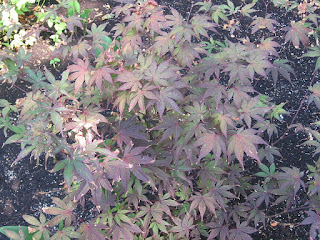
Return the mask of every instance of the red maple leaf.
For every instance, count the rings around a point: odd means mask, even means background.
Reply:
[[[284,28],[281,29],[288,32],[286,33],[285,38],[285,42],[291,41],[293,44],[295,48],[299,48],[300,41],[305,47],[307,45],[309,41],[308,34],[311,30],[303,25],[305,24],[301,22],[293,22],[295,21],[291,22],[291,26],[288,26]]]
[[[275,31],[273,24],[274,25],[279,24],[279,22],[275,20],[270,18],[270,15],[272,14],[268,14],[265,18],[259,17],[258,17],[249,25],[252,26],[253,26],[251,34],[253,34],[260,29],[262,29],[266,28],[270,31],[274,33]]]
[[[241,129],[229,139],[228,151],[229,159],[231,155],[233,152],[244,170],[244,164],[243,160],[244,156],[244,153],[258,161],[260,164],[261,162],[259,158],[256,146],[258,144],[268,144],[259,136],[255,134],[259,131],[252,129],[247,129],[245,130]]]
[[[222,137],[214,132],[209,132],[201,135],[201,137],[194,143],[194,147],[202,146],[200,152],[198,159],[198,162],[204,157],[212,151],[213,151],[215,158],[217,164],[218,161],[222,153],[226,153],[226,147],[225,142]]]
[[[71,73],[69,76],[69,80],[71,81],[75,81],[75,92],[77,93],[80,89],[84,82],[84,81],[88,82],[90,79],[90,71],[91,65],[90,67],[89,62],[87,59],[84,61],[78,58],[76,61],[76,64],[75,64],[68,66],[68,71],[69,69]]]
[[[94,81],[95,82],[100,91],[101,93],[102,91],[102,84],[103,80],[105,80],[109,82],[109,83],[113,85],[113,82],[111,74],[118,74],[116,73],[118,72],[113,69],[106,66],[102,67],[93,71],[92,74],[92,76],[88,84],[89,89]]]

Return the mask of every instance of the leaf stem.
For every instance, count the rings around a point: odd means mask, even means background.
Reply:
[[[297,118],[298,114],[300,111],[304,103],[304,102],[308,95],[308,90],[306,90],[306,92],[303,97],[297,110],[296,111],[296,112],[289,125],[288,126],[289,126],[292,125],[296,118]],[[274,145],[276,144],[281,140],[287,135],[289,128],[290,127],[287,127],[286,131],[283,134],[283,135],[274,142],[271,144]],[[313,72],[313,76],[312,78],[309,86],[311,87],[313,84],[315,80],[316,72],[317,71]]]

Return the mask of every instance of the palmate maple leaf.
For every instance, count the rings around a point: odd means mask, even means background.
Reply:
[[[154,163],[154,159],[146,155],[140,154],[148,148],[146,147],[137,147],[133,148],[133,144],[131,141],[126,147],[123,154],[122,158],[116,160],[112,159],[111,161],[107,161],[103,166],[108,179],[112,179],[112,180],[117,182],[121,181],[123,190],[126,192],[128,191],[130,178],[131,173],[140,180],[145,182],[149,182],[149,177],[142,168],[141,165]]]
[[[101,109],[89,106],[89,107],[85,108],[82,113],[77,116],[74,115],[72,120],[65,124],[63,130],[65,131],[72,130],[83,131],[85,128],[87,132],[91,128],[98,136],[99,134],[97,127],[98,124],[103,122],[107,123],[108,121],[103,115],[98,112],[101,112]]]
[[[48,207],[41,209],[46,213],[51,215],[55,215],[55,217],[51,219],[48,223],[48,227],[52,227],[58,224],[63,220],[65,221],[65,226],[70,226],[72,222],[76,221],[75,213],[74,215],[73,211],[76,207],[76,204],[72,201],[71,201],[66,198],[62,200],[58,198],[54,197],[52,198],[53,202],[58,206],[56,207]]]
[[[141,140],[148,141],[147,136],[141,132],[145,131],[145,127],[140,125],[136,125],[136,117],[132,117],[124,121],[120,121],[118,126],[114,127],[114,132],[118,134],[116,134],[117,143],[120,148],[122,148],[123,143],[128,144],[132,141],[132,138]]]
[[[284,28],[281,29],[288,32],[286,33],[285,37],[285,41],[286,43],[290,41],[291,41],[295,48],[299,48],[300,41],[305,47],[309,43],[309,39],[307,35],[308,35],[311,30],[309,28],[305,27],[303,22],[300,21],[298,22],[291,21],[291,26],[288,26]]]
[[[196,58],[200,58],[200,56],[198,50],[197,48],[196,50],[197,45],[193,43],[189,43],[188,41],[184,41],[183,43],[177,45],[176,49],[174,50],[174,54],[177,58],[178,63],[183,66],[187,66],[190,68],[192,68],[192,64],[194,59]]]
[[[151,85],[145,84],[142,89],[138,89],[138,91],[134,93],[130,94],[130,97],[128,101],[129,107],[128,111],[130,112],[130,111],[134,109],[134,107],[138,104],[139,107],[141,112],[145,114],[146,110],[145,98],[155,100],[156,100],[157,102],[158,98],[153,91],[153,90],[158,89],[158,87]]]
[[[259,136],[255,134],[259,131],[253,129],[249,129],[243,130],[244,129],[239,129],[237,133],[232,136],[229,140],[228,149],[228,155],[230,159],[231,154],[234,153],[236,157],[243,169],[244,169],[244,161],[243,163],[244,153],[261,163],[260,159],[259,158],[256,145],[259,144],[268,144]]]
[[[302,222],[301,225],[310,225],[311,223],[310,232],[310,239],[316,239],[318,235],[319,237],[320,231],[320,214],[316,211],[308,210],[310,211],[304,211],[310,216],[306,217]]]
[[[127,16],[123,19],[123,23],[124,22],[128,23],[127,28],[128,29],[134,29],[138,31],[142,31],[143,26],[145,22],[145,20],[142,14],[136,13],[132,13],[132,14]]]
[[[87,35],[88,37],[92,37],[93,39],[93,41],[99,41],[97,40],[102,39],[103,36],[108,36],[108,32],[104,30],[106,26],[106,23],[102,24],[101,24],[97,27],[98,26],[94,23],[92,23],[90,31],[88,28],[87,31]]]
[[[91,72],[92,76],[87,84],[89,89],[94,81],[95,82],[101,93],[102,91],[102,84],[103,80],[105,80],[111,84],[113,85],[113,82],[111,74],[115,74],[119,73],[115,70],[106,66],[103,66],[102,68],[96,69]]]
[[[154,162],[155,160],[150,157],[145,155],[141,155],[141,153],[147,149],[149,147],[137,147],[133,148],[133,144],[131,141],[126,147],[124,151],[124,154],[122,158],[123,161],[130,164],[134,163],[135,164],[149,164]]]
[[[272,55],[279,56],[279,55],[276,49],[274,48],[278,47],[281,47],[281,45],[273,40],[275,38],[271,37],[268,37],[270,38],[265,38],[267,39],[262,38],[259,45],[258,46],[259,49],[262,50],[266,51],[270,54]]]
[[[164,226],[169,225],[168,223],[163,220],[163,217],[164,209],[162,209],[160,205],[156,203],[151,206],[148,204],[145,205],[147,206],[142,206],[140,207],[140,211],[136,214],[135,218],[142,218],[144,215],[144,218],[143,225],[145,229],[148,229],[150,224],[151,220],[155,221]]]
[[[184,22],[184,20],[181,14],[176,10],[172,8],[170,9],[172,14],[173,15],[167,15],[164,17],[168,20],[166,21],[164,26],[167,27],[168,27],[172,26],[177,27],[181,26]]]
[[[158,143],[162,142],[163,141],[173,135],[174,137],[175,142],[177,142],[183,129],[182,128],[178,118],[177,117],[167,116],[169,117],[165,117],[162,122],[158,124],[150,130],[155,131],[160,130],[164,131],[162,134],[160,141]]]
[[[214,199],[215,198],[217,204],[216,206],[217,208],[221,208],[225,211],[227,206],[228,198],[231,199],[235,199],[237,198],[232,192],[228,191],[234,187],[235,186],[228,185],[223,181],[225,180],[221,180],[217,182],[212,184],[210,191],[210,192]]]
[[[160,117],[161,119],[162,117],[166,106],[172,108],[173,110],[182,114],[176,101],[183,101],[184,99],[183,95],[182,94],[179,90],[174,87],[166,87],[168,88],[160,89],[159,96],[159,101],[156,101],[156,108],[159,113]]]
[[[303,53],[303,57],[317,57],[317,59],[314,71],[315,73],[320,67],[320,47],[318,44],[317,46],[311,47],[310,47],[308,52],[304,54]]]
[[[207,133],[202,134],[200,138],[194,143],[193,147],[197,147],[201,145],[202,146],[200,152],[198,159],[198,162],[208,154],[212,151],[213,151],[215,158],[216,164],[220,158],[222,153],[226,153],[226,147],[225,142],[221,136],[212,131]]]
[[[221,68],[221,67],[217,60],[211,57],[207,57],[209,58],[202,59],[202,61],[193,68],[193,72],[200,75],[201,74],[202,76],[204,72],[204,75],[205,79],[210,79],[211,75],[212,76],[215,78],[219,79]],[[215,80],[215,83],[218,84],[218,81]]]
[[[231,114],[225,113],[227,114],[217,112],[212,115],[212,116],[214,120],[214,124],[219,126],[220,130],[225,137],[226,139],[227,137],[228,125],[232,127],[234,129],[236,129],[236,125],[233,119],[232,118]]]
[[[228,98],[229,100],[233,99],[233,101],[238,108],[240,108],[242,101],[245,100],[249,101],[252,98],[247,94],[250,93],[254,93],[255,91],[252,87],[251,85],[244,85],[240,84],[234,86],[228,90]]]
[[[203,218],[207,207],[216,217],[216,208],[218,204],[214,197],[211,196],[210,193],[206,193],[202,195],[201,193],[197,192],[196,191],[196,195],[190,197],[188,201],[190,201],[191,202],[189,210],[190,213],[193,209],[198,208],[200,213],[201,221],[203,221]]]
[[[73,59],[77,59],[79,56],[80,54],[83,57],[87,58],[88,56],[88,49],[89,51],[91,47],[88,43],[88,41],[82,41],[76,45],[72,46],[71,48],[71,52],[73,56]]]
[[[271,71],[271,76],[272,76],[274,83],[274,85],[275,87],[279,78],[279,73],[292,84],[291,78],[291,74],[296,77],[296,75],[294,69],[287,63],[291,61],[289,61],[285,59],[275,59],[273,63],[273,67],[267,69],[266,72],[267,76]]]
[[[112,233],[112,240],[120,240],[124,239],[129,240],[133,240],[134,234],[142,233],[141,229],[136,225],[130,222],[129,223],[121,222],[121,223],[120,227],[119,225],[115,223],[108,233],[107,235],[111,235],[109,234]]]
[[[239,64],[239,62],[229,62],[223,70],[223,72],[229,72],[229,84],[231,84],[235,82],[238,78],[240,81],[241,82],[243,82],[249,77],[247,67],[246,69],[246,65],[242,64]]]
[[[126,35],[121,39],[121,43],[122,47],[120,49],[124,55],[133,55],[135,51],[140,51],[140,47],[144,44],[143,43],[141,36],[137,30],[133,29],[129,30],[131,31],[126,32]]]
[[[186,214],[181,221],[181,219],[177,217],[173,218],[173,220],[176,226],[174,226],[171,230],[171,232],[175,232],[177,233],[176,237],[178,238],[176,239],[182,239],[185,237],[188,239],[190,239],[190,235],[192,230],[196,227],[193,223],[194,221],[193,217],[188,214]]]
[[[252,81],[254,78],[254,74],[257,73],[262,76],[266,78],[267,78],[267,75],[265,71],[266,68],[270,68],[274,66],[268,61],[268,55],[263,51],[255,50],[257,51],[252,51],[252,55],[251,53],[246,60],[249,63],[246,68],[248,72],[248,74]]]
[[[249,195],[248,198],[249,201],[255,200],[255,206],[258,208],[264,201],[267,208],[269,207],[270,199],[271,199],[275,196],[270,192],[268,185],[264,185],[262,186],[258,185],[254,185],[253,188],[254,192]]]
[[[271,14],[267,14],[265,18],[259,17],[255,18],[255,20],[249,25],[252,26],[253,26],[251,34],[253,34],[260,29],[262,29],[267,28],[270,32],[274,33],[275,31],[274,26],[272,25],[276,25],[280,23],[279,22],[275,20],[270,18]]]
[[[174,28],[170,33],[170,36],[174,38],[175,40],[175,44],[181,44],[185,41],[191,44],[192,42],[191,40],[194,35],[194,32],[191,25],[187,24],[189,25],[183,25],[179,27]]]
[[[163,15],[163,11],[161,10],[165,7],[161,6],[158,6],[145,21],[144,26],[145,28],[146,26],[148,30],[152,30],[157,33],[160,34],[164,33],[163,32],[163,31],[160,29],[164,27],[166,21],[166,17]]]
[[[174,49],[175,43],[174,45],[174,40],[170,34],[165,32],[161,35],[157,36],[154,41],[155,41],[154,43],[149,50],[150,51],[157,53],[160,57],[164,55],[168,52],[172,53]]]
[[[284,172],[277,173],[276,178],[279,180],[283,180],[283,182],[281,182],[280,190],[283,190],[287,188],[291,188],[293,185],[294,194],[294,198],[295,198],[297,193],[300,188],[301,187],[305,188],[305,184],[303,180],[300,179],[304,176],[304,171],[300,172],[300,169],[299,169],[295,167],[290,168],[288,167],[283,167],[281,168]]]
[[[137,76],[136,72],[126,71],[122,71],[124,72],[119,73],[118,77],[114,80],[117,82],[122,82],[123,84],[116,90],[119,91],[130,90],[134,92],[135,92],[140,88],[141,90],[142,86],[142,85],[140,81],[141,80],[139,76]]]
[[[149,147],[137,147],[133,148],[133,144],[131,141],[126,147],[124,151],[123,157],[121,158],[123,163],[127,166],[126,167],[119,170],[123,172],[122,174],[130,178],[130,171],[139,179],[142,181],[147,182],[149,181],[149,177],[147,175],[141,167],[141,164],[149,164],[154,162],[155,160],[150,157],[146,155],[142,155],[140,154],[148,148]],[[129,185],[125,184],[128,181],[124,181],[123,187],[126,189]],[[124,180],[123,178],[120,179]]]
[[[205,226],[209,227],[211,231],[210,232],[209,237],[208,235],[208,240],[214,240],[219,235],[220,239],[219,237],[220,240],[225,240],[229,239],[229,224],[222,224],[215,222],[210,222],[205,225]]]
[[[219,102],[220,104],[222,98],[227,95],[226,88],[226,87],[220,84],[216,81],[212,81],[208,82],[205,82],[198,87],[205,88],[206,90],[202,96],[200,102],[204,102],[205,100],[211,96],[214,97],[216,104],[216,108],[218,108]]]
[[[93,240],[104,240],[105,238],[105,237],[99,230],[105,229],[108,227],[105,225],[100,223],[96,224],[94,220],[93,222],[92,220],[88,223],[85,222],[80,224],[78,232],[81,233],[81,237],[84,239]]]
[[[214,23],[210,22],[211,19],[207,16],[201,15],[197,15],[192,18],[191,24],[196,37],[200,40],[200,35],[204,36],[208,38],[209,38],[209,36],[207,32],[209,30],[217,32],[214,28],[214,27],[218,26]]]
[[[68,79],[71,81],[75,81],[75,93],[77,93],[80,89],[82,86],[84,82],[88,82],[90,79],[90,73],[91,65],[90,67],[89,62],[87,59],[84,61],[78,58],[77,60],[76,58],[76,63],[72,65],[68,66],[68,71],[69,69],[71,74],[70,74]]]
[[[258,10],[253,9],[252,10],[253,6],[257,3],[253,2],[249,4],[246,4],[241,8],[240,13],[244,16],[251,17],[250,14],[257,11]]]
[[[251,128],[252,118],[260,122],[265,122],[264,117],[263,119],[264,114],[268,112],[268,111],[272,109],[269,107],[258,106],[259,98],[259,96],[253,98],[251,98],[250,101],[244,100],[241,105],[241,108],[242,109],[238,110],[240,114],[240,120],[242,120],[243,119],[248,127]]]
[[[83,20],[82,18],[74,15],[72,16],[71,16],[66,19],[65,20],[67,27],[67,28],[70,32],[74,31],[75,27],[76,26],[80,28],[81,29],[83,29],[83,25],[81,21],[82,20]]]
[[[318,109],[320,109],[320,83],[318,83],[314,84],[315,85],[309,87],[309,91],[310,91],[313,93],[309,96],[308,101],[308,105],[313,102],[315,103]]]
[[[177,72],[178,68],[170,64],[170,61],[165,61],[159,64],[159,65],[154,61],[153,61],[144,72],[145,78],[146,80],[150,80],[151,81],[157,86],[167,86],[171,85],[169,83],[175,80],[179,79],[179,75]]]
[[[188,112],[188,118],[187,116],[188,121],[192,121],[196,123],[203,122],[204,122],[204,117],[205,119],[208,115],[208,113],[206,105],[203,103],[199,104],[197,101],[193,101],[193,106],[190,105],[185,107],[184,108],[185,111]]]
[[[245,221],[240,224],[241,223],[237,223],[237,225],[235,229],[231,229],[230,232],[230,239],[239,240],[253,240],[253,238],[248,234],[251,234],[257,231],[257,230],[253,228],[248,226],[248,222],[246,221]]]
[[[32,237],[32,238],[37,239],[50,239],[50,231],[47,227],[47,221],[46,216],[42,213],[40,213],[39,221],[37,218],[29,215],[24,215],[22,216],[25,221],[29,224],[28,228],[33,230],[34,234]],[[16,239],[18,238],[14,238],[12,239]],[[23,238],[21,239],[25,239],[27,238]],[[9,238],[9,235],[8,236]]]

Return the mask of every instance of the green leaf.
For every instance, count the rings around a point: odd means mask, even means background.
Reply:
[[[22,230],[24,234],[25,240],[32,240],[32,235],[33,237],[34,233],[29,233],[28,231],[28,227],[26,226],[3,226],[5,227],[0,227],[0,233],[1,233],[8,237],[8,236],[5,232],[6,230],[14,232],[18,234],[19,234],[20,229]]]
[[[307,164],[308,169],[312,172],[315,172],[316,171],[316,167],[312,165]]]
[[[314,72],[318,70],[320,67],[320,46],[316,45],[318,46],[312,47],[310,47],[310,49],[307,53],[302,55],[302,57],[317,57],[316,65],[314,71]]]
[[[62,131],[63,126],[62,123],[62,119],[60,115],[60,114],[55,111],[52,111],[50,115],[51,117],[51,119],[54,124],[58,129],[60,131]]]
[[[59,224],[59,230],[62,230],[64,227],[64,223],[63,219],[62,219]]]
[[[32,216],[27,215],[23,215],[23,219],[28,223],[35,226],[40,226],[41,224],[38,219]]]
[[[75,10],[77,12],[75,13],[80,13],[81,8],[79,2],[76,0],[74,0],[70,2],[69,5],[69,6]],[[76,14],[71,14],[74,15]]]
[[[89,182],[93,182],[94,180],[91,172],[89,168],[83,163],[79,161],[72,161],[72,165],[73,164],[76,171],[82,178]]]
[[[112,38],[111,38],[107,36],[102,36],[101,38],[103,39],[104,43],[101,44],[104,50],[108,49],[109,46],[112,42],[113,41]],[[100,55],[101,51],[101,50],[97,48],[96,51],[96,57],[98,57]]]
[[[287,103],[280,103],[282,104],[277,105],[273,108],[271,113],[270,116],[272,118],[276,118],[277,120],[282,121],[282,118],[283,120],[282,114],[289,114],[285,109],[284,111],[283,106]]]
[[[228,19],[226,15],[225,16],[225,11],[223,9],[217,8],[212,14],[211,16],[214,21],[214,22],[218,24],[219,23],[219,19],[221,19],[225,21],[228,21]]]
[[[69,187],[71,186],[73,177],[73,164],[69,163],[65,166],[64,173],[64,177],[66,185]]]
[[[272,175],[275,171],[275,165],[273,162],[270,166],[270,172]]]
[[[36,146],[34,145],[30,146],[29,146],[25,148],[20,152],[15,160],[12,164],[13,165],[28,155],[31,151],[35,149]]]
[[[60,170],[66,166],[68,164],[69,160],[67,159],[60,161],[59,162],[55,164],[54,168],[50,171],[52,172],[56,172]]]
[[[10,105],[10,104],[7,100],[3,99],[0,99],[0,107],[4,107]]]
[[[269,173],[269,168],[265,165],[261,163],[259,166],[265,173]]]
[[[9,129],[14,132],[18,134],[24,134],[25,132],[25,125],[16,126],[12,125],[8,126]]]
[[[58,32],[61,33],[65,30],[67,25],[65,24],[67,23],[61,22],[60,23],[56,23],[54,26],[54,27],[57,31],[58,34]]]
[[[89,18],[90,14],[92,11],[92,9],[84,9],[80,15],[80,17],[86,20]]]
[[[50,20],[49,18],[47,22],[49,27],[51,28],[52,27],[54,23],[52,19],[50,17]]]
[[[11,136],[3,143],[3,146],[7,144],[13,143],[21,139],[24,135],[25,134],[15,134]]]
[[[269,176],[267,173],[263,172],[259,172],[255,174],[256,176],[263,177],[264,178]]]

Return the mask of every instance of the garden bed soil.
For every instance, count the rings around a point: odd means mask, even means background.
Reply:
[[[296,49],[287,44],[283,46],[281,58],[290,60],[297,76],[292,78],[292,84],[280,76],[276,88],[271,80],[262,79],[256,85],[256,90],[270,97],[277,104],[285,102],[285,108],[291,115],[285,115],[279,129],[279,137],[284,134],[284,138],[273,145],[281,150],[282,157],[275,160],[276,167],[295,166],[307,173],[307,164],[312,164],[316,160],[312,153],[313,148],[299,145],[306,140],[306,134],[295,134],[291,131],[286,132],[301,102],[304,101],[294,123],[300,123],[305,126],[310,126],[310,123],[319,121],[319,112],[313,105],[307,106],[306,96],[315,64],[314,60],[300,57],[307,49]],[[22,215],[27,214],[36,216],[42,208],[52,204],[51,196],[63,196],[63,178],[61,174],[48,172],[54,165],[50,162],[46,171],[43,160],[39,165],[27,158],[12,167],[11,164],[21,149],[18,145],[10,144],[0,148],[0,226],[17,225],[25,225]],[[256,240],[272,240],[291,239],[302,240],[309,239],[309,227],[300,225],[305,216],[301,210],[277,216],[267,223],[265,229],[261,226],[258,232],[251,236]],[[53,50],[49,43],[40,41],[29,50],[40,55],[34,54],[30,64],[41,68],[45,66],[50,69],[49,61],[53,58]],[[79,1],[82,8],[94,8],[94,15],[107,14],[110,10],[106,5],[112,7],[117,4],[113,1]],[[186,19],[188,17],[192,2],[187,0],[170,1],[166,0],[158,0],[158,4],[177,9]],[[4,83],[0,88],[0,96],[14,104],[16,99],[23,97],[23,92]],[[273,8],[270,3],[268,10],[279,22],[294,20],[294,16],[278,8]],[[241,38],[249,37],[253,42],[255,37],[249,30],[236,33],[236,37]],[[266,214],[273,215],[284,211],[272,206]],[[265,10],[262,1],[258,1],[257,5],[263,12]],[[6,139],[0,131],[0,146]],[[303,204],[306,199],[298,199],[297,204]],[[96,17],[95,21],[99,23],[102,20]],[[255,173],[259,169],[252,169]],[[278,139],[274,136],[273,142]],[[1,235],[0,239],[5,239]]]

